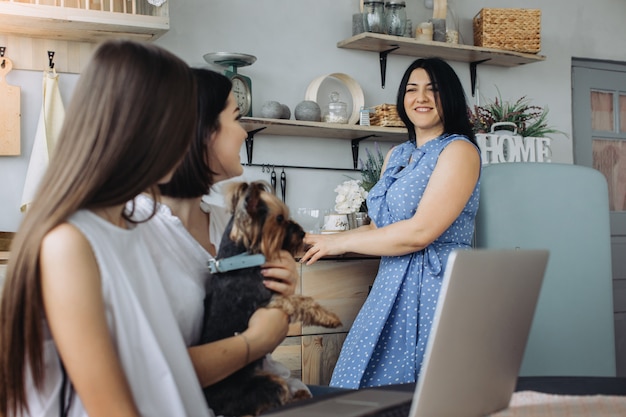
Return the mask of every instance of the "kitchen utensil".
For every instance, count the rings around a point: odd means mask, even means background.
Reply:
[[[286,175],[283,167],[283,169],[280,176],[282,200],[284,203],[286,200]]]
[[[20,120],[21,116],[20,111],[20,87],[11,85],[6,82],[6,75],[11,71],[13,64],[11,60],[4,56],[0,56],[0,155],[20,155]]]
[[[272,189],[274,194],[276,194],[276,189],[277,183],[276,174],[273,166],[272,169],[270,176],[271,183]]]

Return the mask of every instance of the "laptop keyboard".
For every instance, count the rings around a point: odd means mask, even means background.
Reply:
[[[411,405],[411,401],[410,401],[392,406],[368,415],[372,417],[408,417],[410,411]]]

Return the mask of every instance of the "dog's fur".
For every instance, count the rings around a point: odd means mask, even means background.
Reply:
[[[290,322],[302,321],[303,325],[315,325],[334,328],[342,325],[338,317],[315,302],[312,298],[298,295],[286,296],[275,294],[264,286],[259,266],[211,275],[208,281],[203,332],[201,342],[206,343],[230,337],[247,329],[249,319],[256,309],[263,307],[280,308],[289,316]],[[272,193],[270,185],[262,181],[233,183],[227,192],[227,202],[233,214],[225,232],[216,259],[226,258],[246,252],[250,254],[262,253],[267,260],[276,259],[281,249],[287,250],[294,256],[302,249],[304,232],[301,226],[289,218],[288,208]],[[221,381],[204,389],[208,404],[217,415],[234,416],[255,415],[297,399],[310,397],[309,391],[301,390],[292,395],[285,380],[281,377],[262,371],[263,358],[253,362]]]

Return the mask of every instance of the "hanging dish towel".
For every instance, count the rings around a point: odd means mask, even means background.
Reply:
[[[55,70],[44,70],[43,79],[43,92],[42,105],[37,129],[28,167],[21,203],[20,210],[24,213],[35,196],[39,183],[48,165],[49,157],[54,147],[65,116],[64,108],[58,86],[58,76]]]

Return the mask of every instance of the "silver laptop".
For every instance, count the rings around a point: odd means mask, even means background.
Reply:
[[[517,379],[548,259],[548,250],[496,250],[475,249],[453,252],[449,258],[419,379],[413,393],[389,388],[365,389],[353,391],[271,413],[272,417],[283,416],[314,417],[323,416],[359,417],[366,416],[381,416],[397,406],[403,406],[406,410],[404,415],[411,417],[473,417],[484,416],[508,407]]]

